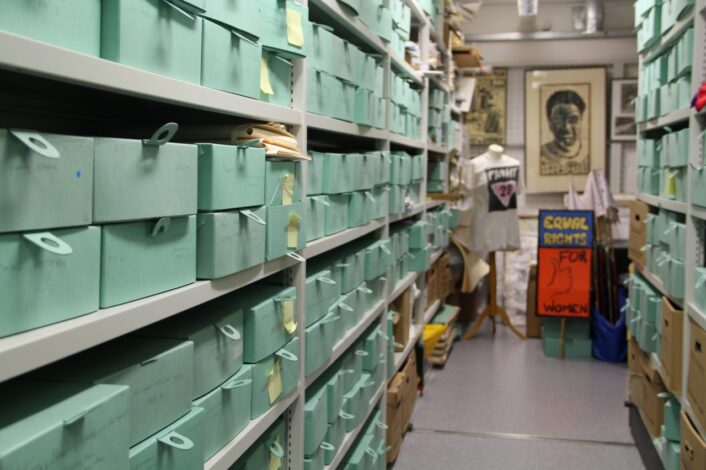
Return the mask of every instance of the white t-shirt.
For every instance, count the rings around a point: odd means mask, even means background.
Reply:
[[[481,252],[512,250],[520,248],[519,225],[517,207],[517,195],[524,190],[520,176],[520,162],[506,155],[495,157],[486,153],[471,160],[469,167],[470,172],[469,181],[472,204],[471,211],[471,239],[468,246],[472,251]]]

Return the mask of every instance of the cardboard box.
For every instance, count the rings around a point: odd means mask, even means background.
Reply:
[[[479,50],[471,46],[466,46],[453,49],[453,59],[459,68],[477,68],[481,66],[481,62],[483,58]]]
[[[682,373],[683,333],[683,312],[672,305],[668,298],[663,296],[662,303],[661,336],[661,343],[660,358],[662,365],[662,373],[664,382],[667,387],[672,393],[677,394],[681,393]]]
[[[402,439],[402,425],[403,409],[402,405],[404,390],[404,386],[406,379],[404,372],[398,372],[391,380],[387,390],[387,414],[386,418],[387,430],[387,443],[390,448],[387,454],[387,462],[394,462],[399,452],[400,446]]]
[[[681,449],[680,458],[682,470],[701,470],[706,469],[706,442],[701,437],[686,413],[682,410],[681,415]]]
[[[412,311],[412,289],[407,289],[393,302],[394,310],[399,314],[393,319],[394,339],[396,344],[395,348],[398,352],[403,350],[409,339]]]
[[[536,303],[537,281],[537,264],[530,265],[530,271],[528,283],[527,296],[526,319],[526,336],[529,338],[540,338],[541,336],[542,319],[536,315]]]
[[[652,362],[648,354],[641,350],[634,336],[629,342],[628,347],[628,365],[631,372],[645,374],[649,379],[649,380],[655,383],[662,383],[662,378]]]
[[[666,399],[662,395],[667,391],[663,384],[651,381],[648,377],[644,377],[643,383],[643,393],[641,406],[639,406],[640,414],[646,427],[654,439],[661,435],[661,427],[664,421],[664,406]]]
[[[414,350],[408,357],[405,365],[402,370],[405,375],[405,379],[402,406],[402,434],[406,433],[410,422],[417,396],[417,375],[416,356]]]
[[[690,324],[689,369],[687,384],[687,396],[695,418],[702,428],[706,428],[706,331],[699,326],[692,318]]]
[[[640,201],[632,201],[630,205],[630,218],[629,229],[628,252],[628,257],[641,267],[645,267],[646,263],[646,253],[641,249],[647,242],[647,228],[646,221],[650,211],[650,206]]]
[[[638,409],[643,405],[644,401],[644,386],[643,388],[644,375],[639,373],[631,373],[629,376],[628,393],[630,402],[634,404]]]

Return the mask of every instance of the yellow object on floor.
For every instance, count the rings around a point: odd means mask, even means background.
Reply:
[[[448,326],[444,325],[439,325],[432,324],[424,326],[423,336],[424,346],[424,355],[425,359],[431,355],[435,348],[437,344],[446,331]]]

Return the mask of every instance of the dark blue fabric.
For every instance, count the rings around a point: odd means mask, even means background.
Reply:
[[[627,359],[626,321],[625,312],[621,313],[618,322],[614,325],[608,321],[598,312],[594,310],[592,317],[592,330],[593,334],[592,349],[593,356],[598,359],[609,362],[623,362]],[[626,301],[626,293],[624,289],[620,289],[619,294],[619,302],[621,310]]]

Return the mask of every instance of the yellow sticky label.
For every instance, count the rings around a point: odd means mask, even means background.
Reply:
[[[268,470],[280,470],[282,466],[282,459],[273,453],[271,451],[269,454],[269,461]],[[281,441],[279,436],[277,436],[275,440],[276,443],[281,445]]]
[[[275,359],[275,364],[273,368],[268,377],[267,382],[268,393],[270,405],[274,404],[281,395],[282,391],[281,372],[279,359]]]
[[[282,205],[290,205],[293,203],[294,187],[294,175],[286,174],[283,178],[282,201]]]
[[[299,215],[295,213],[290,216],[289,223],[287,227],[287,247],[290,249],[297,249],[298,247],[299,229],[300,219]]]
[[[260,77],[260,88],[262,92],[268,95],[275,95],[271,85],[269,77],[269,68],[267,60],[265,58],[261,58]]]
[[[676,197],[677,193],[676,182],[676,178],[674,173],[668,172],[667,177],[665,184],[665,193],[667,196]]]
[[[304,41],[301,13],[295,10],[286,7],[287,35],[288,44],[298,47],[303,47]]]
[[[288,333],[288,334],[292,334],[296,331],[297,325],[294,318],[294,300],[284,300],[283,303],[283,322],[285,329]]]

